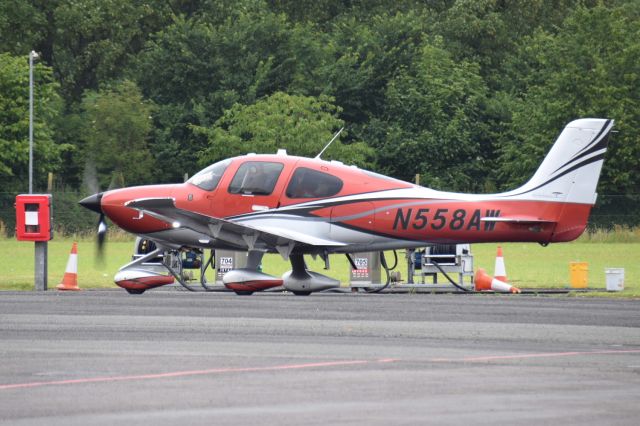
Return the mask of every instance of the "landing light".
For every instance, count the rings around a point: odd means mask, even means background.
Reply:
[[[174,228],[175,229],[180,227],[181,226],[180,222],[176,221],[175,221],[173,222],[172,223],[172,228]]]

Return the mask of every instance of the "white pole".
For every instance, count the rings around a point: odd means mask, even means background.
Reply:
[[[35,257],[34,261],[35,271],[35,276],[34,278],[36,291],[46,291],[48,285],[47,281],[48,265],[48,244],[45,240],[44,242],[35,242]],[[29,194],[33,194],[33,61],[38,58],[38,54],[32,50],[29,54]]]
[[[38,54],[32,50],[29,54],[29,194],[33,194],[33,61],[38,58]]]

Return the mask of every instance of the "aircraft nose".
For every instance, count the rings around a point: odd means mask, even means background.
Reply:
[[[102,191],[101,193],[97,193],[87,197],[79,201],[79,204],[88,209],[98,213],[102,213],[101,202],[103,195]]]

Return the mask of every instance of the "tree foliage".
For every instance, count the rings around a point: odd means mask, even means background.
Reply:
[[[135,83],[126,80],[112,87],[97,92],[89,91],[82,100],[82,133],[84,137],[83,154],[90,168],[96,170],[98,183],[102,189],[116,185],[132,185],[147,182],[154,174],[155,169],[152,155],[146,146],[152,123],[152,106],[144,100]]]
[[[104,187],[109,184],[114,172],[123,173],[127,184],[178,180],[209,161],[250,151],[272,152],[283,146],[293,153],[315,155],[341,125],[347,128],[328,156],[408,179],[421,173],[423,183],[444,189],[489,191],[519,185],[533,170],[564,125],[577,117],[594,116],[616,119],[618,134],[613,138],[599,191],[603,193],[639,193],[640,88],[640,7],[636,0],[369,0],[357,1],[335,0],[5,0],[0,3],[0,176],[8,189],[25,175],[26,55],[34,48],[43,58],[36,71],[36,134],[39,175],[46,170],[56,170],[68,185],[78,188],[93,163]]]
[[[29,67],[28,56],[15,56],[5,53],[0,53],[0,179],[4,191],[12,190],[23,191],[28,190],[29,138]],[[62,103],[57,91],[58,84],[53,81],[51,68],[38,64],[34,70],[34,127],[33,131],[34,179],[46,183],[47,173],[56,171],[59,166],[62,152],[71,147],[55,143],[54,137],[57,121],[62,107]]]
[[[332,99],[322,96],[318,98],[290,95],[278,92],[249,106],[238,104],[228,110],[211,128],[197,127],[196,131],[206,136],[210,145],[201,154],[202,166],[226,158],[250,152],[261,153],[274,153],[279,149],[286,149],[289,154],[312,157],[316,156],[331,139],[335,131],[345,124],[337,116],[339,109],[331,103]],[[372,150],[363,143],[343,144],[336,139],[323,155],[324,159],[337,158],[349,158],[353,164],[366,165],[372,154]]]
[[[64,96],[73,101],[80,101],[84,91],[100,89],[101,85],[122,77],[122,71],[129,63],[130,59],[142,49],[150,32],[162,28],[168,22],[168,11],[163,2],[154,2],[123,0],[83,0],[79,2],[73,1],[60,1],[52,12],[56,30],[52,42],[52,62]]]
[[[385,155],[385,161],[380,164],[388,173],[410,180],[416,174],[422,174],[422,183],[445,189],[458,189],[463,190],[476,189],[473,181],[483,169],[478,161],[481,151],[480,144],[482,127],[477,124],[486,96],[486,88],[480,76],[476,64],[464,62],[457,63],[452,60],[451,55],[437,42],[433,44],[425,44],[414,69],[404,70],[389,82],[385,95],[385,111],[380,120],[372,120],[372,127],[378,127],[379,137],[374,139],[375,144]]]
[[[526,41],[511,65],[514,79],[525,83],[526,91],[514,106],[511,137],[501,144],[501,169],[507,184],[515,185],[522,182],[523,177],[533,172],[563,126],[576,117],[606,117],[615,119],[618,133],[613,136],[603,172],[601,187],[611,193],[639,193],[640,182],[635,176],[640,166],[640,141],[638,137],[640,126],[640,31],[640,4],[630,3],[618,8],[609,9],[602,5],[592,8],[580,7],[570,14],[556,35],[539,30]]]
[[[205,148],[203,138],[193,135],[190,125],[209,126],[223,115],[224,111],[238,103],[249,105],[258,99],[276,91],[285,89],[293,81],[297,63],[293,60],[294,30],[283,15],[275,14],[259,3],[246,1],[224,15],[208,14],[189,19],[179,15],[171,25],[154,35],[137,61],[136,73],[141,89],[159,106],[153,147],[161,167],[165,170],[178,170],[172,179],[179,179],[185,170],[191,170],[198,161],[196,154]]]

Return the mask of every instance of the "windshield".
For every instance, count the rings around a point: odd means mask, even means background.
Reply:
[[[213,164],[199,172],[186,182],[188,182],[204,190],[211,191],[216,188],[223,174],[228,166],[231,162],[231,159],[227,159]]]

